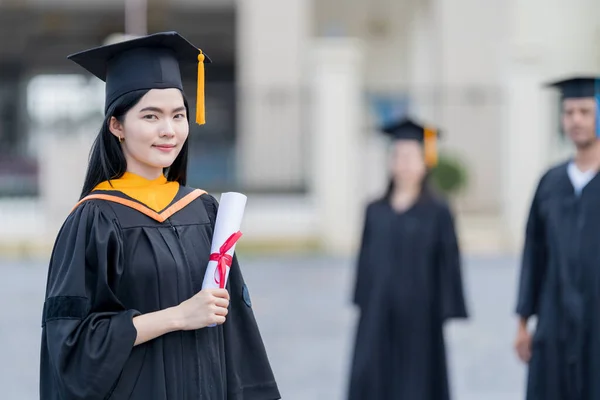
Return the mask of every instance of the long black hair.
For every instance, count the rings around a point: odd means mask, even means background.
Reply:
[[[85,197],[100,183],[108,180],[120,178],[126,172],[127,164],[119,140],[109,129],[111,118],[114,117],[123,124],[126,113],[138,103],[149,90],[139,90],[125,94],[114,101],[107,111],[101,128],[91,148],[86,176],[81,193],[80,199]],[[188,141],[186,140],[179,154],[171,166],[165,169],[166,176],[168,181],[175,181],[182,185],[186,185],[187,175],[188,153]],[[186,112],[189,117],[189,109],[187,99],[183,96]]]

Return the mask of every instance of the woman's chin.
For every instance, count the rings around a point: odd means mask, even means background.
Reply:
[[[175,159],[176,158],[170,157],[163,157],[156,159],[156,158],[147,163],[149,165],[158,168],[169,168],[174,163]]]

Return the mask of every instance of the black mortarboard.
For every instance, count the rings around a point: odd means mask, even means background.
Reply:
[[[557,88],[561,91],[562,99],[571,98],[575,98],[596,97],[600,92],[600,82],[599,77],[587,76],[585,77],[574,77],[549,83],[548,86]]]
[[[187,64],[198,64],[198,71],[196,117],[196,123],[201,124],[205,123],[204,106],[204,63],[211,63],[210,59],[200,50],[176,32],[163,32],[86,50],[67,57],[106,83],[105,112],[116,99],[125,94],[136,90],[177,88],[183,91],[183,85],[181,75],[181,67]]]
[[[438,157],[437,150],[437,140],[440,136],[439,130],[433,127],[422,125],[409,118],[404,118],[400,120],[394,121],[382,127],[381,131],[386,134],[394,140],[415,140],[424,145],[425,161],[428,166],[431,167],[436,166]]]

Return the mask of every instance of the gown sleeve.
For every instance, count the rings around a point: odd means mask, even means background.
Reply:
[[[441,312],[442,320],[452,319],[467,318],[468,314],[465,302],[461,267],[461,256],[455,228],[454,218],[450,209],[448,206],[444,206],[441,212],[440,220],[438,270],[438,277],[439,281],[438,286],[440,288]]]
[[[521,262],[521,267],[516,310],[517,314],[523,318],[527,318],[538,313],[538,302],[545,270],[547,256],[544,223],[539,211],[540,203],[540,187],[543,181],[539,185],[532,201],[526,226],[525,239]]]
[[[42,391],[45,381],[52,380],[53,384],[46,386],[56,388],[61,399],[105,399],[115,385],[133,347],[137,334],[132,318],[140,313],[135,310],[126,310],[115,296],[114,289],[123,271],[123,257],[121,236],[114,221],[107,217],[92,200],[82,204],[69,216],[58,235],[50,261],[42,321],[42,358],[41,369]]]
[[[244,280],[238,260],[235,254],[229,275],[227,286],[230,296],[230,305],[227,319],[223,326],[226,362],[227,400],[275,400],[281,398],[252,307],[249,290]],[[218,206],[217,200],[206,194],[203,198],[213,229],[215,223]]]
[[[366,299],[369,295],[371,274],[369,274],[369,249],[371,244],[370,225],[372,210],[372,206],[368,206],[365,215],[364,222],[358,257],[355,278],[353,298],[353,303],[360,308],[366,307]]]

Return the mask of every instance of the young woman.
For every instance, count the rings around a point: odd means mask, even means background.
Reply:
[[[195,47],[177,33],[168,32],[92,49],[69,57],[106,83],[106,117],[93,147],[81,198],[60,230],[50,262],[43,316],[40,380],[41,400],[90,399],[175,400],[220,399],[225,400],[276,399],[280,397],[251,307],[250,297],[237,261],[233,261],[226,289],[201,290],[205,269],[209,260],[212,235],[217,211],[217,201],[205,192],[186,187],[187,146],[189,108],[182,90],[180,64],[198,64],[199,78],[197,121],[203,124],[203,61],[210,61]]]
[[[436,157],[435,144],[437,132],[423,127],[410,120],[402,120],[383,129],[393,138],[393,159],[391,165],[392,178],[387,192],[383,198],[372,203],[367,207],[365,225],[359,257],[354,296],[354,303],[361,309],[350,382],[349,400],[382,399],[449,400],[449,392],[443,329],[443,323],[450,318],[467,318],[460,268],[460,257],[452,214],[447,204],[433,193],[427,183],[428,166],[433,165]]]

